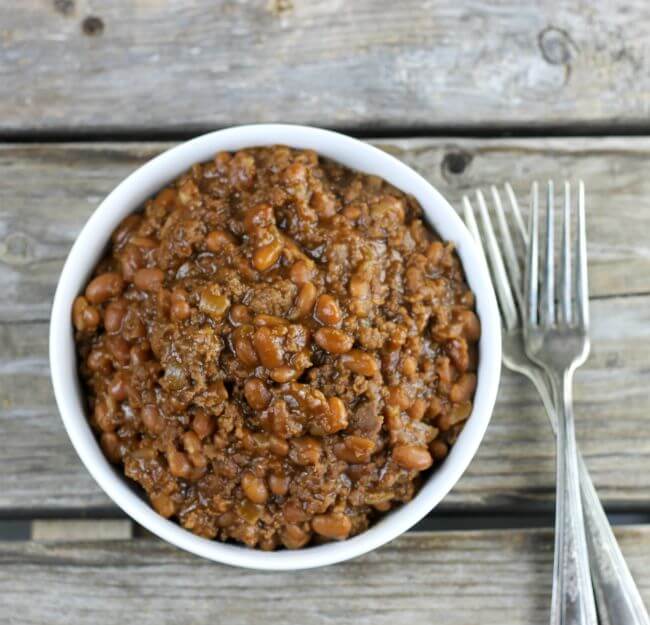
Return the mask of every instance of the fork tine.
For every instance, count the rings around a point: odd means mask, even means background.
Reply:
[[[509,198],[512,211],[515,221],[521,237],[526,247],[528,244],[528,235],[520,209],[515,195],[510,183],[506,183],[505,186],[506,192]]]
[[[561,267],[560,286],[561,290],[560,294],[561,304],[558,310],[558,314],[561,321],[568,324],[572,321],[572,294],[571,283],[572,279],[571,266],[570,224],[571,210],[570,183],[567,180],[564,185],[563,231],[562,234],[562,263]]]
[[[588,274],[587,265],[586,232],[585,197],[584,182],[580,180],[578,186],[578,207],[577,226],[578,234],[576,243],[575,284],[577,319],[578,323],[586,330],[589,324]]]
[[[529,242],[528,251],[526,259],[525,280],[525,298],[527,307],[525,320],[528,325],[537,325],[538,319],[538,182],[533,182],[531,190],[531,203],[529,219],[528,236]]]
[[[555,295],[554,272],[554,187],[553,182],[549,180],[547,186],[546,238],[545,263],[545,268],[543,276],[543,286],[541,302],[541,321],[542,325],[549,326],[553,324],[555,320]]]
[[[510,276],[510,285],[515,297],[516,302],[520,311],[523,311],[523,298],[521,290],[522,277],[519,262],[515,250],[509,226],[506,219],[500,195],[496,187],[492,185],[491,190],[496,210],[497,220],[501,237],[506,266]],[[506,185],[506,190],[509,186],[510,185]]]
[[[507,274],[488,212],[484,197],[481,191],[477,189],[476,194],[478,202],[480,215],[486,242],[486,251],[489,258],[492,270],[491,274],[496,287],[506,328],[511,329],[517,325],[517,311]]]
[[[488,266],[481,238],[480,233],[473,209],[467,196],[463,196],[464,220],[472,236],[477,244],[480,256],[482,257],[483,262]]]

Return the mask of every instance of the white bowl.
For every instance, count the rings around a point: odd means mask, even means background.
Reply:
[[[121,182],[96,209],[75,241],[63,269],[53,303],[50,331],[50,366],[56,400],[67,432],[79,456],[91,474],[111,499],[138,523],[163,539],[187,551],[222,563],[259,569],[284,570],[310,568],[347,560],[376,548],[402,534],[432,510],[457,482],[474,456],[486,430],[495,402],[500,375],[501,355],[500,321],[495,297],[488,271],[469,232],[446,200],[422,177],[400,161],[371,145],[337,133],[303,126],[265,124],[235,127],[206,134],[171,149],[148,162]],[[478,381],[472,414],[446,459],[431,475],[412,501],[387,515],[364,532],[347,540],[291,551],[267,552],[201,538],[157,514],[127,481],[105,458],[86,419],[82,390],[78,379],[71,313],[74,298],[83,290],[94,267],[102,255],[112,232],[124,217],[142,206],[145,200],[196,163],[209,160],[218,152],[272,144],[281,144],[315,151],[348,167],[379,176],[418,199],[430,223],[443,239],[454,242],[463,265],[469,285],[476,296],[476,307],[482,326],[479,350]]]

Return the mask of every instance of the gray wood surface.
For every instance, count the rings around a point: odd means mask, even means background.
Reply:
[[[263,622],[287,625],[324,625],[334,623],[366,625],[393,625],[397,622],[413,625],[440,623],[447,625],[541,625],[548,623],[553,549],[551,531],[509,531],[410,533],[372,553],[343,564],[297,573],[276,573],[247,571],[216,565],[152,540],[96,542],[24,543],[0,543],[0,622],[17,625],[40,624],[56,625],[137,622],[142,625],[215,624],[258,625]],[[650,601],[650,580],[646,572],[650,552],[650,527],[617,529],[617,536],[645,600]]]
[[[510,178],[521,192],[535,176],[541,180],[559,171],[586,180],[588,197],[593,329],[593,354],[576,378],[577,417],[580,443],[596,484],[606,504],[636,510],[647,509],[650,498],[650,396],[647,389],[650,366],[650,217],[646,199],[650,193],[650,139],[615,138],[611,139],[493,140],[401,140],[382,145],[428,176],[455,204],[470,189]],[[61,264],[78,230],[102,197],[126,174],[166,146],[162,144],[29,145],[0,147],[0,169],[5,173],[0,190],[0,287],[5,295],[0,301],[0,436],[3,443],[0,464],[3,486],[0,490],[0,513],[117,513],[78,461],[58,417],[50,386],[47,353],[47,325],[50,303]],[[448,510],[487,509],[503,510],[522,505],[550,507],[554,490],[553,445],[538,398],[528,382],[505,371],[493,422],[470,470],[441,505]]]
[[[44,130],[73,133],[142,130],[188,131],[245,122],[285,120],[346,128],[532,126],[580,124],[647,127],[650,83],[647,36],[650,7],[645,0],[618,2],[585,2],[578,0],[522,1],[390,0],[256,0],[248,2],[225,0],[154,0],[95,2],[84,0],[25,0],[0,3],[0,130],[5,133]]]

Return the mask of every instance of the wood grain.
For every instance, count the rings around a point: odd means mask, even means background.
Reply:
[[[646,42],[650,8],[645,0],[591,3],[574,0],[522,2],[515,0],[457,2],[453,0],[368,0],[317,2],[302,0],[258,0],[238,3],[230,0],[158,1],[23,0],[0,4],[0,133],[26,133],[40,130],[71,133],[173,130],[184,132],[248,122],[283,120],[344,128],[483,127],[568,125],[623,127],[648,124],[650,76]]]
[[[491,140],[450,139],[391,140],[380,145],[420,171],[458,208],[462,196],[475,188],[512,181],[524,207],[531,181],[553,177],[560,183],[559,174],[575,180],[581,178],[586,182],[589,225],[590,282],[592,296],[602,296],[650,292],[650,212],[647,208],[650,195],[650,138]],[[83,224],[105,195],[127,175],[147,160],[170,146],[162,143],[0,145],[0,170],[3,174],[0,190],[0,290],[0,321],[48,320],[51,301],[60,270],[68,250]]]
[[[650,504],[650,395],[647,388],[650,357],[650,295],[596,299],[592,303],[592,356],[576,375],[576,413],[579,442],[601,497],[607,506],[631,509],[647,509]],[[0,514],[58,512],[116,513],[108,500],[81,464],[69,442],[57,413],[50,385],[47,355],[47,323],[0,324],[0,438],[3,442],[0,463],[3,487],[0,491]],[[520,376],[504,371],[494,416],[477,456],[462,479],[441,504],[440,510],[510,510],[513,506],[551,509],[554,495],[554,446],[542,406],[532,386]]]
[[[101,520],[37,519],[31,522],[31,539],[40,542],[70,542],[127,540],[133,537],[133,525],[130,520],[122,519]]]
[[[247,571],[214,564],[172,548],[157,540],[57,543],[0,543],[0,621],[19,625],[35,624],[102,623],[131,622],[136,614],[140,625],[237,623],[243,625],[271,622],[286,625],[324,625],[336,622],[363,625],[392,625],[397,621],[412,625],[480,623],[484,625],[541,625],[547,622],[550,599],[553,545],[550,531],[505,531],[426,533],[410,533],[370,554],[339,565],[297,573],[276,573]],[[645,602],[650,601],[650,578],[646,567],[650,553],[650,526],[618,528],[616,534]]]

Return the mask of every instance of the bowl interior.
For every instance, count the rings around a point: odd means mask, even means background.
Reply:
[[[351,558],[375,548],[399,535],[424,517],[447,493],[460,477],[473,457],[486,430],[493,408],[499,380],[501,359],[500,323],[497,306],[488,271],[467,229],[446,200],[423,178],[403,163],[375,147],[340,134],[309,127],[270,124],[237,127],[207,134],[173,148],[148,162],[118,185],[100,205],[87,222],[74,244],[64,266],[53,303],[50,333],[50,365],[56,400],[66,429],[77,452],[92,475],[108,495],[127,513],[139,523],[162,538],[193,553],[224,563],[252,568],[282,570],[315,567]],[[343,541],[292,551],[265,552],[201,538],[158,515],[106,460],[86,419],[81,386],[78,378],[71,315],[73,300],[83,289],[94,267],[102,255],[113,230],[126,215],[139,209],[148,198],[195,163],[208,160],[218,151],[275,144],[313,150],[348,167],[379,176],[416,198],[423,208],[428,222],[442,238],[454,242],[464,268],[468,284],[475,294],[477,313],[483,327],[479,347],[478,381],[472,414],[444,462],[433,472],[412,501],[388,514],[363,533]]]

